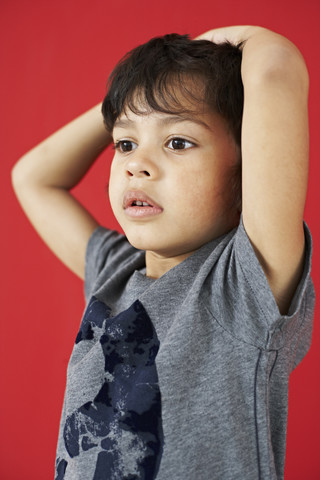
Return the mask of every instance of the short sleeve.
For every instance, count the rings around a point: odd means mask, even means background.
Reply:
[[[85,268],[85,296],[87,300],[92,292],[94,286],[100,273],[105,267],[109,257],[113,255],[117,250],[122,242],[124,237],[115,231],[106,229],[100,226],[94,231],[89,240],[86,251]]]
[[[241,218],[240,224],[233,237],[221,254],[217,265],[211,293],[211,310],[217,321],[236,338],[244,342],[265,350],[277,350],[284,347],[292,349],[292,362],[295,366],[303,357],[310,347],[313,322],[314,302],[314,291],[311,274],[312,241],[310,232],[306,224],[304,224],[305,237],[305,261],[304,270],[287,315],[281,315],[265,275],[246,232]]]
[[[94,231],[89,240],[86,251],[85,270],[85,280],[84,287],[86,300],[88,301],[92,294],[96,291],[112,276],[120,275],[128,263],[133,265],[137,262],[137,268],[144,263],[144,253],[131,246],[126,237],[118,232],[104,228],[100,226]]]

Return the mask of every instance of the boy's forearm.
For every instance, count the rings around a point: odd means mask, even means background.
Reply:
[[[14,168],[12,174],[13,185],[18,198],[27,216],[39,234],[56,255],[74,272],[84,279],[85,252],[87,244],[91,234],[98,224],[94,217],[77,201],[69,191],[73,187],[79,182],[102,151],[111,142],[111,137],[107,132],[103,123],[100,104],[59,130],[21,158]]]
[[[243,54],[242,65],[242,79],[245,87],[259,80],[283,75],[287,81],[301,81],[307,84],[308,78],[308,72],[303,57],[295,45],[286,38],[274,32],[262,27],[245,25],[219,28],[207,31],[195,39],[205,39],[217,43],[228,41],[236,45],[242,43],[242,50]],[[293,75],[288,75],[291,69]]]
[[[45,187],[54,187],[63,188],[68,190],[74,187],[81,179],[99,155],[108,145],[111,141],[111,137],[107,132],[103,123],[100,104],[90,110],[59,130],[23,156],[13,169],[13,180],[17,187],[29,184]]]
[[[245,90],[252,85],[256,86],[257,82],[264,81],[268,82],[282,80],[289,85],[305,87],[308,88],[308,72],[303,57],[295,45],[286,38],[276,33],[266,29],[258,27],[248,27],[244,32],[243,45],[242,52],[243,52],[241,73]]]

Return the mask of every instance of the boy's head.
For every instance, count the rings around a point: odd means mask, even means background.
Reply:
[[[157,37],[127,53],[114,69],[110,77],[108,92],[103,102],[102,111],[107,129],[112,132],[116,119],[127,109],[137,113],[144,113],[146,108],[155,111],[172,114],[186,113],[186,101],[188,105],[188,113],[207,108],[223,117],[238,146],[241,142],[241,126],[243,106],[243,89],[241,77],[241,63],[242,53],[240,48],[228,43],[216,44],[206,40],[192,40],[186,35],[170,34],[162,37]],[[181,98],[184,98],[184,105],[181,104]]]
[[[116,67],[111,75],[108,92],[102,107],[105,124],[114,137],[115,155],[111,169],[109,194],[113,211],[131,243],[138,248],[166,256],[175,256],[193,251],[210,240],[225,233],[235,226],[238,220],[241,195],[240,143],[243,102],[243,90],[240,71],[241,61],[241,49],[228,44],[216,45],[207,41],[192,41],[186,36],[173,34],[152,40],[128,53]]]

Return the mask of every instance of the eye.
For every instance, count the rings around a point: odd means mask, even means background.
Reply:
[[[123,153],[131,152],[137,148],[137,144],[135,142],[128,140],[122,140],[115,143],[114,148],[116,150],[118,150]]]
[[[185,139],[177,137],[176,137],[172,139],[167,143],[168,148],[175,150],[183,150],[188,149],[192,147],[194,147],[194,143],[191,142]]]

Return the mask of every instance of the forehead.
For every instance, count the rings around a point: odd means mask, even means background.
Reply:
[[[157,124],[157,126],[163,127],[188,123],[199,125],[211,132],[213,123],[216,123],[221,121],[218,115],[208,112],[185,112],[177,114],[178,113],[166,113],[155,111],[147,108],[146,110],[136,113],[126,109],[118,118],[115,123],[114,128],[126,128],[131,127],[138,123],[152,122]]]
[[[163,79],[159,79],[154,85],[144,84],[126,92],[123,97],[121,107],[118,111],[117,119],[123,115],[127,115],[131,112],[138,114],[150,114],[153,112],[158,112],[175,115],[179,115],[188,113],[194,115],[207,111],[209,106],[206,103],[206,91],[204,83],[200,78],[192,78],[185,75],[180,76],[167,76]]]
[[[135,90],[132,94],[128,95],[123,105],[123,108],[115,120],[114,124],[114,128],[126,127],[133,122],[148,119],[152,120],[156,119],[161,125],[166,125],[184,122],[192,122],[207,127],[211,120],[215,117],[217,122],[221,117],[211,110],[204,100],[204,94],[203,89],[200,84],[197,92],[193,81],[188,81],[184,84],[175,82],[170,83],[150,91],[140,88]]]

